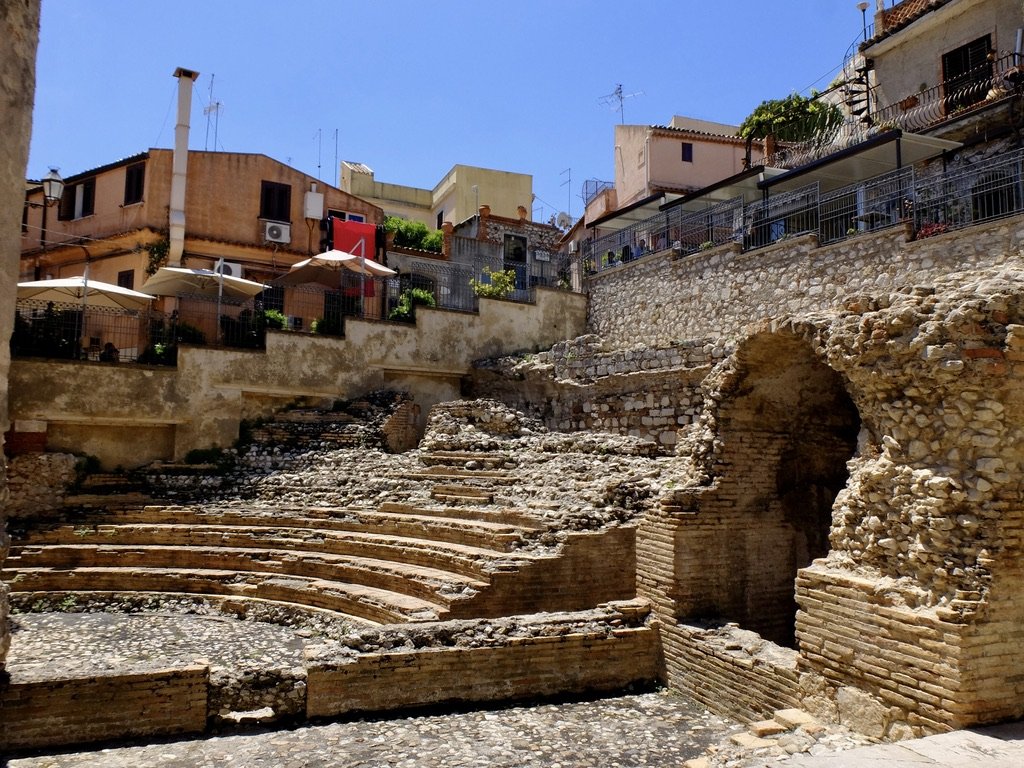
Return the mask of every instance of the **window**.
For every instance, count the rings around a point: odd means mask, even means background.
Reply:
[[[344,221],[348,221],[364,223],[366,220],[364,215],[360,214],[355,214],[340,210],[328,209],[328,217],[332,217]]]
[[[436,229],[441,230],[444,220],[444,213],[443,209],[438,211],[436,218]]]
[[[683,162],[693,163],[693,144],[688,142],[683,142],[681,146],[681,158]]]
[[[95,202],[95,189],[96,181],[94,177],[77,183],[66,186],[61,199],[58,214],[58,220],[71,220],[93,215]]]
[[[145,171],[145,163],[137,163],[127,167],[125,181],[124,200],[123,204],[126,206],[142,202],[143,198]]]
[[[120,287],[130,289],[134,289],[134,269],[119,271],[117,275],[117,285]]]
[[[990,36],[986,35],[943,55],[942,63],[947,115],[961,109],[977,103],[985,99],[993,73],[992,63],[988,57],[991,47]]]
[[[261,184],[261,194],[259,218],[282,222],[290,222],[291,189],[290,185],[263,180]]]
[[[505,262],[525,263],[527,259],[527,241],[525,237],[516,235],[506,234],[504,237],[504,258]]]

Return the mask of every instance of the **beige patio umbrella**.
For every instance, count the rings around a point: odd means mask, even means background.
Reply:
[[[190,295],[209,297],[249,298],[262,292],[266,288],[264,284],[228,275],[209,269],[174,267],[162,267],[141,287],[141,291],[152,296],[167,296]]]
[[[322,284],[332,288],[340,286],[341,274],[347,270],[364,276],[375,277],[389,277],[398,273],[374,260],[335,249],[311,257],[293,265],[285,275],[271,281],[276,285],[292,286],[314,282]]]
[[[131,310],[143,309],[149,306],[154,298],[150,295],[104,282],[89,279],[84,275],[65,278],[17,283],[17,299],[70,304],[80,304],[83,309],[87,306]]]

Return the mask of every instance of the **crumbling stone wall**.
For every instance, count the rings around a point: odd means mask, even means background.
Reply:
[[[660,507],[646,515],[638,532],[638,590],[653,601],[665,624],[666,669],[670,683],[702,693],[692,668],[694,658],[712,659],[723,690],[740,690],[744,679],[763,694],[747,698],[751,707],[769,709],[799,697],[805,707],[879,738],[901,738],[1024,715],[1024,664],[1019,653],[1024,604],[1022,595],[1024,520],[1020,479],[1024,454],[1024,269],[1009,267],[954,274],[929,286],[852,297],[836,312],[772,320],[739,342],[733,355],[714,369],[704,382],[704,412],[679,452],[690,458],[678,489],[662,497]],[[795,642],[798,677],[777,664],[761,677],[756,658],[730,663],[742,642],[729,647],[728,620],[771,640]],[[701,635],[700,628],[722,627],[723,635]]]
[[[0,5],[0,38],[5,42],[0,48],[0,125],[4,125],[4,141],[0,143],[0,307],[13,308],[18,274],[20,216],[24,202],[24,184],[35,82],[35,57],[38,40],[39,0],[24,0],[20,2],[6,2]],[[12,331],[13,315],[4,311],[0,316],[0,435],[8,430],[7,384],[10,361],[8,340]],[[0,674],[3,673],[10,637],[7,620],[8,611],[7,586],[0,583]],[[4,461],[0,456],[0,567],[5,559],[9,543],[5,528],[7,489]]]
[[[714,361],[724,358],[727,348],[709,341],[692,341],[661,349],[640,347],[623,350],[607,350],[598,336],[588,335],[558,343],[549,351],[521,358],[504,358],[479,362],[467,387],[472,394],[496,398],[541,420],[548,429],[564,432],[600,432],[633,436],[649,440],[668,450],[675,449],[679,432],[695,422],[701,408],[700,383]]]

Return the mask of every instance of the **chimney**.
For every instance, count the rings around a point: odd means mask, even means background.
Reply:
[[[169,214],[169,245],[168,266],[180,266],[183,252],[185,232],[185,201],[192,84],[200,76],[198,72],[178,67],[173,76],[179,79],[177,118],[172,165],[172,175]]]

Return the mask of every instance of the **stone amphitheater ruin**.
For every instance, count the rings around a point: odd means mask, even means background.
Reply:
[[[917,241],[900,228],[823,246],[810,234],[749,254],[729,245],[681,258],[669,250],[592,278],[585,334],[527,353],[479,360],[463,379],[464,398],[432,406],[424,434],[408,444],[415,399],[404,391],[367,391],[347,400],[281,410],[209,465],[158,462],[132,472],[77,474],[75,456],[26,453],[9,461],[4,492],[12,539],[3,567],[0,624],[6,624],[7,591],[16,633],[0,689],[0,750],[200,732],[246,720],[283,723],[445,703],[513,700],[665,684],[736,720],[838,723],[874,739],[894,740],[1024,717],[1024,491],[1024,216],[1019,215]],[[117,645],[95,652],[111,618],[142,619],[159,635],[163,616],[196,617],[230,627],[245,622],[288,631],[226,665],[197,649],[159,654],[127,666]],[[50,645],[18,654],[18,633],[51,638]],[[3,300],[13,295],[7,246]],[[0,632],[0,663],[12,636]],[[2,381],[11,367],[4,344]]]

